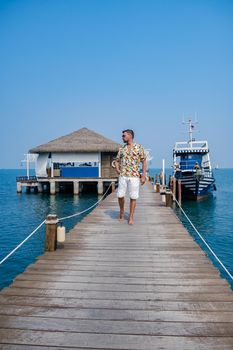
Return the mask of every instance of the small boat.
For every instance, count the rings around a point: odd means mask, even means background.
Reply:
[[[206,198],[213,193],[216,188],[211,166],[208,143],[207,141],[196,141],[193,137],[194,128],[194,124],[190,118],[188,122],[189,128],[189,140],[186,142],[176,142],[173,151],[173,157],[174,177],[181,182],[182,199],[193,200],[198,200]]]

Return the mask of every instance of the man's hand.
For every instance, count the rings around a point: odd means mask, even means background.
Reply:
[[[116,171],[119,176],[120,174],[120,165],[118,161],[115,161],[115,171]]]
[[[144,185],[146,181],[146,176],[144,175],[142,175],[140,179],[141,185]]]

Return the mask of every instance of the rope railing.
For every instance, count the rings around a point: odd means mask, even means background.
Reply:
[[[0,261],[0,266],[4,262],[18,250],[23,244],[39,230],[43,225],[46,221],[47,220],[44,220],[19,244],[8,254]],[[58,221],[63,221],[70,218],[81,215],[86,212],[90,210],[100,203],[103,200],[111,186],[114,182],[112,181],[105,192],[100,199],[91,206],[84,210],[68,216],[64,217],[58,219]]]
[[[201,234],[197,229],[188,216],[178,201],[173,193],[174,192],[171,192],[174,200],[181,210],[185,217],[188,221],[201,240],[212,254],[214,257],[218,262],[230,278],[233,282],[233,277],[232,275],[227,268],[220,259],[217,255],[209,245]]]
[[[22,242],[18,245],[6,256],[0,261],[0,265],[12,255],[29,239],[32,235],[34,235],[45,222],[45,220],[39,224],[36,229],[33,230]]]

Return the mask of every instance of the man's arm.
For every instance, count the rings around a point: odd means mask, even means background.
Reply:
[[[115,169],[118,175],[120,175],[120,162],[121,148],[119,148],[117,155],[115,159]]]
[[[115,162],[115,169],[118,175],[120,174],[120,163],[118,159],[116,159]]]
[[[147,163],[145,158],[142,162],[142,171],[141,182],[142,186],[144,184],[146,180],[146,177]]]

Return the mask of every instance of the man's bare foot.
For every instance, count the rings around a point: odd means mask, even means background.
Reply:
[[[123,222],[124,220],[124,212],[120,212],[120,214],[119,218],[120,222]]]
[[[128,224],[131,225],[133,225],[133,218],[129,218],[128,220]]]

